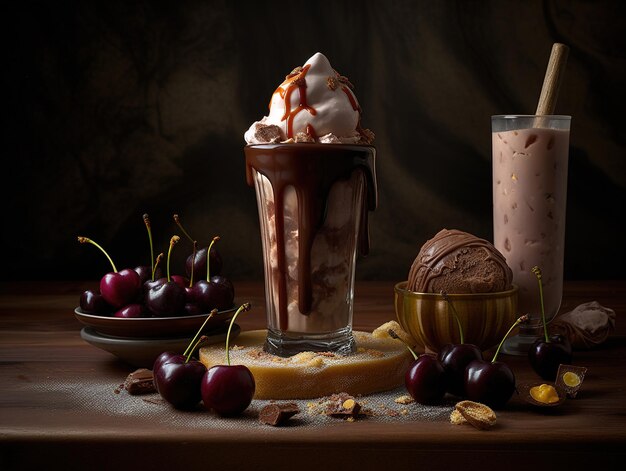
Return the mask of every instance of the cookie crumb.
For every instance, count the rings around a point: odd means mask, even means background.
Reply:
[[[461,425],[467,423],[466,419],[464,418],[458,410],[454,409],[450,415],[450,423],[454,425]]]
[[[403,395],[394,399],[394,402],[400,404],[407,405],[415,402],[415,401],[411,396],[407,395]]]

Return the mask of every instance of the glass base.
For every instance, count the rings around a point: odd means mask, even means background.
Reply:
[[[356,352],[356,343],[350,327],[349,327],[330,333],[318,334],[307,334],[287,333],[268,328],[266,340],[264,344],[264,351],[270,354],[282,357],[289,357],[305,351],[320,352],[330,352],[342,355],[348,355]]]
[[[503,345],[502,349],[502,353],[509,355],[523,356],[527,355],[530,347],[539,337],[538,335],[523,335],[520,334],[507,338]]]

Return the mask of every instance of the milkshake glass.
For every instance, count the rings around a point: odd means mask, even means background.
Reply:
[[[268,334],[264,348],[269,353],[280,356],[289,356],[304,351],[326,351],[345,354],[355,351],[355,343],[352,333],[354,278],[357,253],[366,254],[369,247],[367,218],[369,210],[373,210],[377,202],[375,167],[375,149],[371,146],[357,145],[303,143],[249,145],[245,147],[247,178],[248,184],[256,189],[263,250]]]
[[[562,300],[569,138],[571,116],[500,115],[492,117],[493,181],[493,209],[494,245],[505,257],[513,273],[513,283],[519,287],[518,298],[518,309],[520,314],[529,314],[530,320],[526,325],[522,324],[518,335],[507,340],[503,351],[512,354],[524,354],[537,337],[538,329],[541,325],[541,309],[537,279],[531,269],[536,265],[542,270],[542,276],[546,319],[550,320],[557,314]]]

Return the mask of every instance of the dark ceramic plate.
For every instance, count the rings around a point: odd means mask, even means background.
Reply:
[[[555,407],[561,405],[565,401],[566,397],[565,391],[553,383],[548,381],[538,381],[530,383],[522,383],[517,385],[517,389],[519,394],[521,398],[530,404],[534,406],[541,407]],[[542,384],[549,384],[555,388],[559,397],[559,401],[552,403],[545,403],[535,400],[530,393],[530,388],[541,385]]]
[[[106,351],[116,356],[123,361],[136,367],[143,367],[151,369],[157,356],[166,351],[182,353],[191,341],[191,337],[181,337],[154,339],[137,339],[114,337],[101,334],[90,327],[86,327],[81,330],[81,338],[91,345]],[[216,329],[204,332],[208,339],[202,345],[225,343],[228,326],[224,324]],[[231,334],[231,339],[236,338],[240,331],[239,325],[234,324]]]
[[[80,308],[76,308],[74,312],[77,320],[101,334],[125,338],[170,338],[194,335],[201,326],[209,314],[205,314],[190,316],[156,318],[121,318],[102,316],[84,313]],[[235,305],[231,309],[220,311],[208,321],[205,330],[210,330],[221,326],[231,320],[236,310]]]

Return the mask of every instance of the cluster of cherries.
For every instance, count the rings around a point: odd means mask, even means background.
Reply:
[[[243,311],[248,311],[252,307],[247,303],[240,306],[231,320],[226,339],[226,364],[214,366],[207,370],[204,364],[192,358],[194,350],[204,341],[205,337],[198,338],[207,321],[216,313],[215,309],[207,318],[183,354],[177,354],[170,352],[165,352],[159,355],[155,361],[153,368],[155,386],[161,397],[177,409],[188,410],[196,408],[202,399],[205,409],[211,409],[221,416],[235,416],[244,411],[251,403],[255,390],[255,381],[253,375],[245,365],[230,365],[229,346],[230,333],[236,317]]]
[[[460,321],[452,303],[444,295],[452,310],[453,315],[458,325],[461,343],[445,345],[436,356],[428,354],[418,356],[408,347],[415,359],[405,376],[405,385],[409,393],[418,403],[429,404],[440,402],[446,392],[497,408],[501,408],[508,402],[516,388],[515,376],[509,366],[496,360],[504,341],[516,326],[528,320],[528,316],[524,315],[517,319],[504,336],[490,362],[484,360],[481,351],[476,345],[464,343],[463,333]],[[532,368],[545,380],[555,380],[560,363],[569,364],[572,359],[571,345],[567,339],[560,335],[548,336],[544,307],[542,282],[540,269],[536,267],[532,270],[536,274],[539,283],[542,317],[545,338],[537,339],[528,351],[529,358]],[[391,336],[398,337],[394,332],[390,331]]]
[[[112,259],[99,244],[86,237],[78,237],[78,242],[92,244],[101,250],[109,260],[113,270],[103,276],[100,282],[100,291],[87,290],[80,296],[80,308],[85,313],[123,318],[158,317],[197,315],[209,312],[213,309],[222,310],[232,308],[234,300],[234,286],[230,280],[220,275],[222,267],[222,258],[213,246],[220,238],[215,236],[208,247],[197,250],[197,242],[189,236],[181,224],[179,216],[174,214],[174,221],[193,245],[193,253],[186,258],[186,271],[189,278],[179,275],[172,275],[170,271],[170,260],[173,247],[179,242],[180,237],[175,235],[171,238],[166,263],[166,277],[162,276],[162,271],[159,265],[165,255],[161,252],[155,261],[150,220],[146,213],[143,218],[149,237],[151,265],[118,271]],[[194,274],[206,274],[206,277],[194,282]]]

